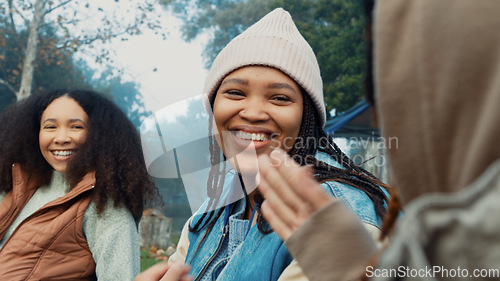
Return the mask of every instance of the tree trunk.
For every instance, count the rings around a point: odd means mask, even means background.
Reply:
[[[37,49],[38,31],[39,27],[41,24],[43,16],[43,12],[44,0],[36,0],[33,18],[29,26],[29,33],[25,53],[20,89],[16,96],[18,101],[27,97],[31,94],[31,90],[33,78],[34,70],[34,62],[36,58]]]

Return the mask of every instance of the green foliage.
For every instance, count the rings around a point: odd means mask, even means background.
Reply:
[[[361,1],[329,0],[275,0],[273,5],[282,7],[290,12],[298,28],[315,52],[320,66],[323,80],[325,102],[327,106],[327,111],[336,108],[337,112],[346,110],[356,104],[363,96],[363,75],[365,70],[364,15]]]
[[[97,78],[93,78],[95,72],[88,68],[86,68],[84,76],[86,81],[90,82],[95,90],[108,95],[127,115],[136,128],[139,130],[141,124],[144,119],[152,113],[146,110],[145,109],[145,105],[142,96],[139,91],[139,87],[137,83],[132,81],[122,81],[119,76],[116,76],[112,73],[114,72],[112,67],[108,66],[106,70],[101,72],[100,76]],[[85,62],[79,62],[84,66]]]
[[[141,253],[141,272],[160,262],[162,262],[162,260],[157,259],[151,255],[149,251],[145,250],[141,250],[140,255]]]
[[[183,20],[183,25],[181,29],[184,39],[188,42],[201,34],[205,35],[210,34],[207,45],[204,50],[205,67],[209,68],[216,56],[229,41],[242,32],[249,26],[270,11],[269,0],[253,0],[249,1],[229,0],[192,0],[188,1],[182,0],[172,0],[166,5],[170,5],[174,13]]]
[[[73,62],[73,55],[77,52],[85,53],[86,57],[91,57],[98,63],[113,63],[110,55],[114,52],[113,48],[105,48],[99,43],[109,43],[113,39],[127,40],[132,36],[142,34],[144,29],[148,29],[167,38],[161,27],[161,14],[154,11],[158,0],[126,1],[118,1],[103,3],[96,1],[58,0],[37,0],[41,5],[33,5],[33,1],[21,0],[10,0],[0,4],[0,52],[0,79],[1,107],[13,102],[12,95],[17,95],[21,91],[34,91],[51,88],[92,88],[89,81],[84,82],[79,72],[79,66],[75,66]],[[31,53],[36,52],[36,59],[33,66],[31,62],[25,62],[25,53]],[[27,40],[29,26],[30,22],[37,25],[31,39]],[[130,100],[131,107],[138,105]],[[127,88],[134,88],[136,84],[127,86]],[[37,44],[27,43],[36,41]],[[121,84],[113,82],[115,86]]]
[[[62,88],[89,89],[108,94],[114,101],[128,116],[137,129],[143,120],[150,113],[145,111],[144,103],[138,89],[138,85],[134,82],[123,82],[113,74],[111,66],[97,78],[94,78],[95,70],[89,68],[85,61],[74,61],[74,52],[59,47],[62,43],[61,38],[57,34],[57,27],[47,24],[41,29],[38,42],[37,57],[35,61],[35,70],[33,84],[34,91]],[[27,37],[27,31],[13,32],[6,20],[0,17],[0,34],[5,36],[0,39],[0,79],[5,81],[10,85],[0,84],[0,112],[8,106],[16,101],[15,90],[19,89],[24,56],[23,52]]]
[[[33,89],[37,91],[56,88],[91,88],[91,85],[83,80],[81,72],[78,66],[73,63],[73,53],[56,48],[60,42],[60,38],[56,35],[55,28],[50,25],[46,25],[40,30],[40,34],[38,42],[37,58],[34,64],[36,70],[34,74],[33,85]],[[5,20],[0,20],[0,34],[6,35],[4,40],[0,40],[0,79],[6,82],[0,85],[0,111],[16,101],[15,91],[19,88],[21,81],[21,74],[23,70],[24,48],[27,38],[27,34],[26,30],[15,33]]]
[[[362,83],[365,66],[365,46],[363,38],[363,33],[365,21],[362,4],[360,0],[247,0],[192,0],[188,1],[172,0],[167,2],[184,22],[182,29],[184,37],[188,41],[202,34],[211,33],[210,37],[204,52],[205,64],[208,69],[219,51],[233,38],[274,8],[281,7],[290,12],[298,28],[314,50],[319,63],[324,84],[324,95],[328,111],[336,107],[337,111],[343,111],[354,105],[361,99],[363,91]]]
[[[184,225],[191,215],[192,215],[185,189],[181,178],[174,179],[170,178],[167,179],[163,178],[154,178],[155,184],[158,188],[164,204],[162,205],[161,213],[172,219],[172,243],[176,244],[179,242],[173,237],[179,237],[180,234]]]
[[[88,89],[92,88],[91,84],[83,79],[80,65],[76,65],[73,61],[73,52],[63,49],[56,48],[61,43],[60,39],[56,34],[56,28],[48,24],[42,31],[39,37],[39,45],[41,46],[38,50],[37,58],[35,62],[35,69],[37,70],[34,74],[34,90],[43,90],[57,88],[79,88]]]

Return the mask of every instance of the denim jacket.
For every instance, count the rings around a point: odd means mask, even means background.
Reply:
[[[257,281],[268,280],[277,280],[286,267],[292,262],[293,258],[286,248],[283,241],[275,232],[265,235],[259,231],[257,225],[252,226],[245,239],[234,252],[232,256],[218,263],[212,271],[212,280],[253,280]],[[228,229],[227,218],[235,212],[230,208],[225,208],[205,238],[206,228],[198,232],[189,232],[189,246],[185,262],[192,266],[190,274],[194,276],[194,280],[199,280],[204,275],[219,251],[224,241],[228,236]],[[341,199],[358,215],[362,222],[378,227],[381,221],[376,215],[373,203],[365,193],[344,183],[330,181],[320,184],[324,189],[333,196]],[[327,154],[319,152],[315,155],[317,159],[335,167],[341,168],[343,167]],[[230,189],[232,183],[235,178],[235,172],[226,174],[224,189]],[[191,226],[201,219],[202,212],[206,209],[202,206],[191,222]]]

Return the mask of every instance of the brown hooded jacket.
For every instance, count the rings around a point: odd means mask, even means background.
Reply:
[[[377,266],[379,275],[365,266],[376,251],[374,244],[341,202],[335,202],[315,214],[286,241],[286,245],[311,280],[355,280],[360,278],[365,272],[378,280],[405,280],[408,276],[380,276],[399,267],[418,270],[432,268],[447,270],[466,269],[471,276],[476,269],[500,269],[500,222],[496,216],[500,213],[500,160],[500,35],[500,0],[378,0],[376,4],[374,19],[374,67],[377,113],[383,136],[387,139],[396,137],[398,141],[396,146],[386,147],[390,166],[390,183],[397,188],[404,207],[404,215],[387,250],[383,253]],[[447,279],[443,272],[425,276],[426,271],[419,271],[423,273],[411,280],[438,280]],[[471,279],[467,274],[462,280]],[[491,274],[490,279],[500,278]]]

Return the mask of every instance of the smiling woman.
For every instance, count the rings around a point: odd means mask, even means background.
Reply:
[[[71,158],[73,154],[85,140],[87,132],[88,117],[86,113],[78,103],[73,99],[66,96],[63,96],[53,101],[45,110],[42,115],[39,136],[40,148],[41,152],[45,159],[54,170],[61,173],[65,173],[67,168],[68,162]]]
[[[285,148],[287,144],[291,147],[299,133],[303,109],[302,95],[298,84],[282,72],[276,69],[262,66],[248,66],[239,69],[226,76],[218,89],[213,106],[213,113],[216,126],[216,136],[223,152],[233,167],[238,166],[240,174],[247,174],[246,169],[255,170],[255,156],[264,153],[269,154],[276,146],[270,144],[277,144],[278,147]],[[250,145],[253,149],[247,159],[243,159],[242,154]],[[218,132],[231,132],[225,135]],[[239,163],[234,163],[237,157]]]
[[[96,92],[73,90],[56,90],[35,94],[12,106],[0,116],[0,130],[9,133],[0,135],[0,280],[116,280],[131,280],[140,271],[139,239],[137,225],[146,201],[153,202],[157,191],[147,174],[138,133],[124,113],[108,99]]]

